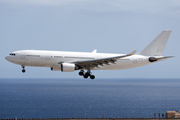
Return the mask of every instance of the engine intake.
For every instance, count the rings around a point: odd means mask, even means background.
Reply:
[[[153,57],[150,57],[149,60],[150,62],[154,62],[157,61],[157,58]]]

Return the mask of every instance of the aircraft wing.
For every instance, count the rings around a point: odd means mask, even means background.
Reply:
[[[111,57],[98,59],[88,60],[83,61],[79,61],[67,62],[69,63],[73,63],[77,65],[81,68],[87,68],[85,69],[90,68],[98,67],[98,65],[102,66],[105,65],[109,65],[109,63],[111,63],[116,64],[114,63],[118,60],[116,59],[119,59],[130,56],[134,55],[136,52],[136,50],[134,50],[134,51],[129,54],[128,54],[121,56]]]

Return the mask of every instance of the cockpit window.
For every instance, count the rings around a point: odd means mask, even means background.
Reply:
[[[17,54],[13,53],[8,54],[14,56]]]

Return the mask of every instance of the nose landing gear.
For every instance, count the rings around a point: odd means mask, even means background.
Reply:
[[[79,75],[84,77],[86,80],[89,76],[91,80],[92,79],[95,79],[95,76],[91,74],[92,73],[88,70],[85,74],[84,71],[85,70],[81,70],[79,73]]]
[[[22,70],[23,74],[24,73],[27,71],[23,68],[25,68],[25,66],[21,65],[23,69]]]

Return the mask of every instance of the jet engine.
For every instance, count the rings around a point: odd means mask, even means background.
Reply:
[[[78,70],[78,66],[74,65],[76,64],[66,63],[62,63],[61,66],[61,71],[64,72],[72,72],[76,70]]]

